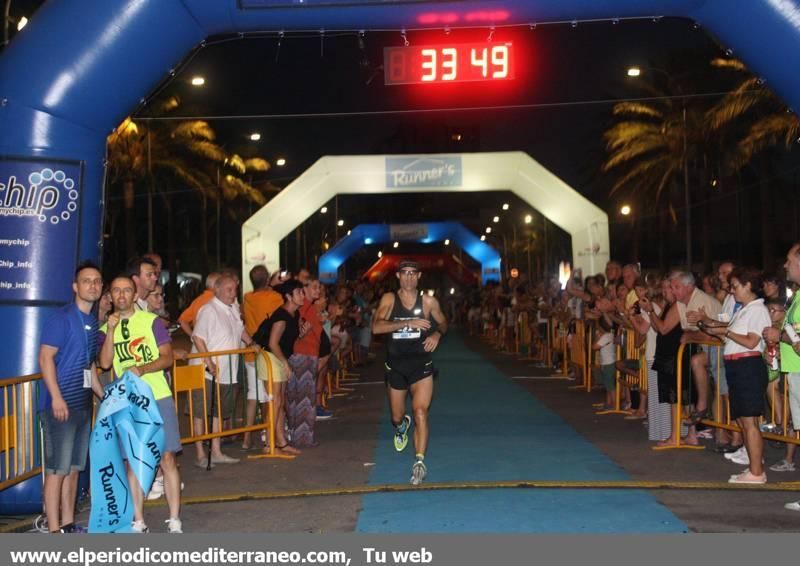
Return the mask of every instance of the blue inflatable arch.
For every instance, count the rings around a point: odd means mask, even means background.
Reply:
[[[30,262],[28,287],[9,289],[0,283],[0,316],[4,322],[0,331],[0,377],[37,372],[36,354],[42,321],[56,304],[70,299],[68,277],[78,258],[99,258],[101,254],[102,188],[106,136],[178,65],[185,55],[211,35],[234,32],[323,29],[370,29],[440,27],[419,16],[441,9],[442,3],[432,1],[379,3],[355,0],[318,2],[309,0],[302,5],[291,0],[53,0],[44,4],[28,26],[7,48],[0,59],[0,192],[19,187],[12,200],[0,201],[5,209],[20,203],[30,213],[44,218],[41,226],[20,228],[20,239],[0,228],[0,241],[22,242],[0,248],[14,251],[17,259]],[[687,17],[707,29],[766,80],[790,105],[800,109],[800,105],[800,7],[797,0],[611,0],[600,1],[580,0],[466,0],[447,4],[448,13],[504,13],[503,24],[590,19],[660,16]],[[72,183],[78,193],[57,182],[35,185],[31,176],[49,171]],[[59,229],[73,232],[71,243],[45,229],[53,216],[60,220]],[[54,193],[43,191],[48,187],[56,189],[57,206],[52,203]],[[55,287],[62,291],[43,293],[45,288]]]
[[[503,14],[503,21],[485,20],[485,26],[588,19],[664,16],[689,18],[704,27],[760,75],[794,108],[800,108],[800,9],[797,0],[465,0],[459,2],[346,0],[91,0],[51,0],[44,4],[27,28],[5,49],[0,60],[0,227],[0,248],[3,261],[0,277],[0,376],[8,377],[38,372],[37,351],[42,323],[57,305],[70,300],[70,277],[78,258],[100,258],[101,252],[102,193],[106,136],[160,83],[166,79],[185,55],[211,35],[234,32],[324,29],[404,29],[442,26],[420,16],[446,9],[464,22],[468,13]]]
[[[319,259],[319,277],[323,283],[336,283],[338,268],[353,254],[364,245],[381,244],[394,241],[429,243],[439,242],[450,239],[470,256],[481,264],[481,280],[482,284],[492,281],[496,282],[500,280],[501,268],[501,258],[498,252],[461,224],[454,222],[428,222],[430,223],[392,225],[386,224],[362,224],[353,228],[350,235],[343,238]]]

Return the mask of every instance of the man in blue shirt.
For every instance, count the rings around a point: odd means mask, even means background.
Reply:
[[[97,319],[90,313],[94,303],[100,298],[102,290],[102,277],[98,268],[88,262],[78,266],[72,286],[75,293],[75,300],[57,311],[44,326],[41,336],[39,361],[44,387],[40,387],[39,408],[44,434],[45,460],[44,502],[50,533],[78,531],[73,522],[79,472],[84,470],[87,458],[92,414],[91,391],[102,398],[103,388],[99,381],[94,362],[97,352]]]

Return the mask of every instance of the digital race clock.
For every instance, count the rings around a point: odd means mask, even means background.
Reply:
[[[476,43],[447,45],[392,47],[384,48],[384,81],[385,85],[463,82],[474,81],[506,81],[514,78],[514,55],[511,43],[492,43],[482,42]]]

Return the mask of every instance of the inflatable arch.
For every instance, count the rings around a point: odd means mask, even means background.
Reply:
[[[667,16],[689,18],[708,30],[760,75],[795,109],[800,104],[800,42],[800,6],[797,0],[529,0],[465,0],[443,4],[432,0],[384,2],[366,0],[51,0],[43,5],[26,29],[5,49],[0,58],[0,192],[1,198],[0,248],[3,252],[0,270],[0,376],[7,377],[38,372],[37,349],[42,323],[57,305],[70,300],[70,275],[79,258],[100,258],[102,238],[104,156],[106,135],[170,74],[187,53],[212,35],[234,32],[324,29],[372,29],[441,28],[443,24],[435,16],[446,6],[449,27],[512,24],[590,19]]]
[[[450,239],[470,256],[481,264],[481,282],[484,284],[491,281],[499,282],[501,273],[501,258],[498,252],[461,224],[454,222],[430,222],[417,224],[361,224],[352,229],[351,234],[339,240],[334,247],[323,255],[319,261],[319,278],[324,283],[335,283],[337,279],[338,269],[348,258],[364,245],[379,244],[395,241],[402,242],[435,243]]]
[[[441,192],[457,205],[457,194],[469,191],[510,190],[572,236],[573,263],[587,273],[601,272],[610,257],[607,214],[523,152],[494,152],[489,153],[406,155],[349,156],[325,157],[319,160],[244,223],[242,233],[243,272],[247,272],[255,264],[264,262],[271,271],[278,267],[280,241],[312,213],[337,194],[369,194],[399,192]],[[320,274],[334,280],[337,267],[365,241],[350,238],[329,252],[324,264],[320,260]],[[495,272],[483,273],[483,281],[499,277],[499,256]],[[485,262],[470,245],[464,250],[480,262]]]

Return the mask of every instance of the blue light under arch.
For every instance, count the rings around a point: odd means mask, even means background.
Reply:
[[[333,248],[319,258],[319,279],[326,284],[336,283],[338,269],[348,258],[365,245],[380,244],[394,241],[424,243],[434,243],[449,239],[464,250],[467,254],[481,264],[481,283],[500,282],[501,268],[501,258],[498,252],[461,224],[456,222],[431,222],[407,225],[399,224],[361,224],[352,229],[351,234],[339,240]]]

